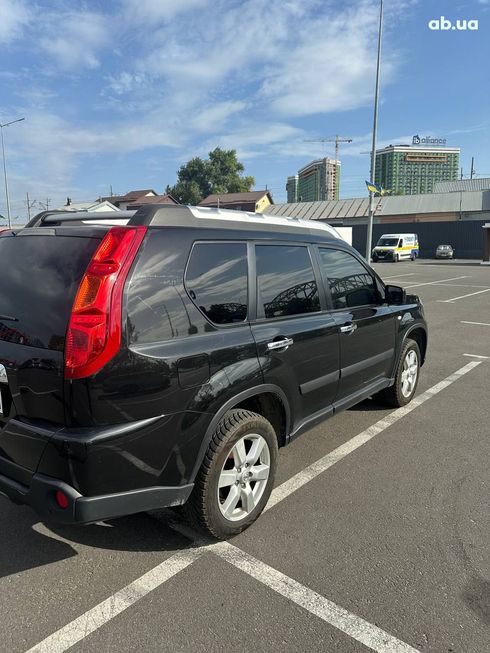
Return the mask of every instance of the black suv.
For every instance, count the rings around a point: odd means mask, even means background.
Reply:
[[[221,539],[248,527],[263,510],[273,486],[279,448],[318,422],[375,394],[397,407],[412,400],[427,347],[427,329],[420,301],[396,286],[386,286],[360,255],[324,223],[225,210],[167,206],[147,206],[134,213],[42,213],[24,229],[0,234],[0,492],[19,503],[29,504],[44,518],[63,522],[84,523],[179,504],[200,528]]]

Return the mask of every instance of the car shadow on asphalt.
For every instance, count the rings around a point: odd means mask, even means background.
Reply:
[[[367,399],[349,408],[348,411],[353,412],[372,412],[387,411],[392,410],[387,404],[375,399]]]
[[[41,522],[35,512],[28,507],[11,504],[7,499],[0,498],[0,578],[16,574],[78,556],[77,544],[110,551],[137,552],[175,552],[189,547],[189,541],[170,527],[176,514],[169,510],[164,510],[127,516],[101,523],[81,526],[60,525],[47,522]]]

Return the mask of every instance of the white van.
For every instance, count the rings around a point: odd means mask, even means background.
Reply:
[[[376,245],[372,251],[372,258],[374,262],[381,260],[387,260],[395,262],[402,260],[414,260],[419,254],[419,244],[417,234],[411,233],[385,234],[381,236]]]

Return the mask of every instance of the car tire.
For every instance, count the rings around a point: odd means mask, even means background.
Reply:
[[[399,254],[397,253],[395,253],[393,257],[393,261],[394,263],[398,263],[400,259],[399,258]]]
[[[378,396],[385,403],[393,407],[401,407],[407,405],[412,399],[415,393],[419,379],[421,355],[418,344],[413,340],[408,338],[404,343],[397,362],[395,374],[395,381],[393,385],[380,392]]]
[[[241,532],[250,526],[257,518],[265,507],[273,488],[277,462],[278,443],[275,431],[269,421],[262,416],[247,410],[237,409],[226,413],[215,430],[204,459],[196,478],[194,488],[188,501],[184,506],[184,515],[202,532],[217,539],[224,540]]]

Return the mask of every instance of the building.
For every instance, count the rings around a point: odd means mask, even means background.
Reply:
[[[255,191],[236,193],[232,193],[214,194],[210,195],[200,202],[198,206],[206,207],[223,208],[262,213],[272,205],[273,201],[271,193],[265,189],[260,191]]]
[[[469,179],[447,182],[437,182],[434,186],[433,193],[459,192],[476,191],[490,190],[490,178]]]
[[[157,196],[157,193],[152,189],[144,189],[138,190],[131,191],[123,195],[113,195],[106,197],[99,198],[99,202],[108,201],[115,205],[115,206],[121,210],[131,209],[132,208],[131,204],[143,197],[150,197]]]
[[[490,224],[490,190],[437,193],[414,195],[376,197],[373,238],[374,244],[382,233],[417,233],[419,238],[421,257],[433,259],[437,245],[444,243],[450,244],[455,248],[457,259],[482,259],[484,236],[489,239],[486,247],[490,247],[490,235],[485,225]],[[361,254],[365,255],[367,225],[369,209],[369,198],[364,197],[341,200],[298,203],[276,204],[267,210],[267,214],[305,219],[322,220],[335,227],[350,227],[352,231],[352,244]]]
[[[143,206],[151,205],[156,204],[172,204],[176,205],[180,203],[170,194],[164,194],[162,195],[155,195],[143,196],[132,202],[127,206],[131,210],[137,210]]]
[[[288,177],[286,187],[288,195],[288,202],[302,202],[332,200],[339,198],[340,177],[340,161],[326,157],[311,162],[299,170],[297,175]]]
[[[299,176],[297,175],[287,177],[286,189],[287,193],[287,203],[293,203],[298,202],[298,188]]]
[[[436,183],[454,181],[458,179],[459,169],[460,148],[432,147],[423,147],[407,145],[391,145],[387,147],[376,151],[376,166],[375,183],[392,192],[405,195],[427,193],[432,193]]]
[[[106,200],[102,201],[74,202],[71,201],[71,198],[67,198],[67,203],[64,205],[57,208],[56,210],[73,211],[87,211],[96,212],[119,211],[119,209],[112,203]]]

